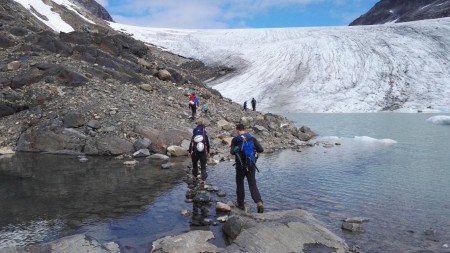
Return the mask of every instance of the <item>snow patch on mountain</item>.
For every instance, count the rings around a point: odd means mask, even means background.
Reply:
[[[48,5],[40,0],[13,0],[20,4],[30,11],[34,16],[40,20],[49,27],[58,32],[66,32],[66,33],[74,31],[74,28],[64,21],[58,13],[52,11],[52,6]],[[71,5],[69,1],[63,0],[58,0],[58,2],[62,2],[67,6]]]

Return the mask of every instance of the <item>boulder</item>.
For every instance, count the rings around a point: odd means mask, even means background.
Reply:
[[[150,156],[146,158],[150,159],[161,160],[166,160],[170,159],[170,157],[166,155],[160,154],[152,154],[154,155],[150,155]]]
[[[151,143],[149,139],[147,138],[140,138],[136,140],[133,145],[134,149],[137,151],[141,149],[147,149],[150,145]]]
[[[217,202],[216,205],[216,211],[223,212],[227,212],[231,211],[231,207],[230,206],[226,204],[221,202]]]
[[[148,149],[141,149],[133,153],[133,157],[137,158],[138,157],[147,157],[151,154],[150,153]]]
[[[14,61],[7,64],[7,69],[10,71],[18,70],[21,66],[21,62],[19,61]]]
[[[165,154],[168,146],[175,145],[181,145],[182,141],[186,139],[191,139],[191,133],[187,131],[180,130],[174,129],[160,130],[148,127],[142,126],[136,126],[135,132],[146,138],[147,138],[151,141],[150,148],[152,152],[158,153]]]
[[[314,252],[310,249],[314,246],[315,252],[328,252],[345,253],[349,249],[344,240],[340,238],[324,227],[308,213],[303,210],[289,210],[291,211],[271,212],[262,214],[244,215],[232,215],[223,226],[223,231],[232,241],[231,245],[227,246],[223,252],[231,253],[232,252]]]
[[[134,151],[134,149],[132,143],[126,140],[122,139],[117,136],[107,136],[103,138],[98,140],[97,140],[96,144],[97,150],[97,154],[102,155],[118,155],[130,153]]]
[[[69,128],[74,128],[82,126],[86,123],[85,122],[83,115],[79,113],[75,112],[68,112],[64,117],[63,119],[64,127]]]
[[[188,151],[182,147],[180,146],[173,146],[175,145],[167,147],[167,151],[168,155],[178,157],[182,156],[186,156],[188,153]]]
[[[84,142],[83,140],[72,135],[62,133],[58,133],[50,131],[31,128],[26,131],[20,135],[17,145],[16,149],[17,151],[34,152],[47,152],[51,153],[72,154],[81,154],[84,146]]]
[[[189,252],[189,253],[212,252],[220,252],[222,249],[208,242],[208,240],[214,239],[214,234],[210,231],[195,230],[175,236],[168,236],[157,240],[153,242],[151,253],[184,253]]]
[[[171,80],[172,77],[169,71],[165,69],[163,69],[158,71],[157,75],[160,80],[166,81]]]
[[[99,129],[101,126],[100,122],[97,120],[90,120],[87,124],[87,126],[93,129]]]
[[[9,253],[34,252],[54,252],[77,253],[81,252],[98,253],[120,253],[119,245],[113,242],[109,242],[104,244],[103,245],[93,238],[83,234],[78,234],[59,239],[54,241],[39,245],[34,245],[19,249],[13,248],[0,249],[0,252]]]
[[[253,128],[253,129],[256,133],[267,132],[268,132],[267,128],[264,127],[259,125],[255,125]]]
[[[0,155],[13,154],[16,152],[11,149],[12,148],[4,147],[0,147]]]
[[[233,124],[225,120],[222,119],[217,122],[217,126],[219,129],[228,130],[232,130],[233,128]]]
[[[151,91],[153,90],[153,86],[149,84],[145,83],[147,84],[142,84],[139,86],[142,90],[147,91]]]

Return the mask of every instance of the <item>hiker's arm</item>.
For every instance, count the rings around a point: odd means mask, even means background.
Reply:
[[[260,153],[264,152],[264,149],[256,138],[254,138],[254,144],[256,151],[256,152]]]
[[[230,146],[230,154],[235,155],[236,153],[234,151],[235,142],[235,138],[233,138]]]
[[[191,153],[193,148],[192,149],[193,144],[193,140],[191,137],[191,143],[190,141],[188,152]]]

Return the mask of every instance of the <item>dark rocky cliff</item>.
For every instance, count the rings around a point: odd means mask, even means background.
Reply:
[[[450,0],[381,0],[371,9],[369,11],[350,23],[350,26],[361,25],[366,25],[383,24],[391,22],[398,23],[418,20],[431,19],[446,17],[450,17]]]
[[[73,0],[78,3],[89,11],[94,15],[104,20],[114,22],[112,18],[108,12],[103,6],[99,4],[94,0]]]

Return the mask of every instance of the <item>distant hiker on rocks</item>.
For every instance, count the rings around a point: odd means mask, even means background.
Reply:
[[[190,117],[194,120],[195,119],[197,107],[199,106],[199,101],[195,94],[196,93],[192,93],[191,97],[190,95],[189,98],[189,108],[190,108],[192,112],[192,116]]]
[[[252,199],[257,204],[257,213],[263,213],[264,211],[263,202],[257,186],[255,175],[257,169],[256,164],[256,153],[254,152],[260,153],[264,151],[263,147],[260,144],[257,139],[245,131],[245,126],[239,123],[236,127],[237,136],[232,139],[230,150],[230,154],[235,155],[236,177],[236,191],[237,199],[236,208],[244,209],[245,192],[244,189],[244,178],[247,177],[247,180]]]
[[[199,119],[197,127],[193,129],[193,135],[189,147],[189,157],[191,157],[193,165],[192,173],[194,177],[194,180],[198,181],[198,161],[200,161],[201,179],[202,180],[201,185],[203,189],[206,183],[205,181],[207,177],[206,167],[207,159],[209,155],[210,151],[209,139],[207,135],[203,121]]]
[[[202,108],[202,112],[206,113],[204,114],[207,115],[209,107],[208,108],[208,104],[204,104]]]
[[[243,111],[247,111],[247,101],[244,101],[243,107]]]
[[[257,110],[256,109],[256,100],[253,98],[252,97],[251,103],[253,111]]]

